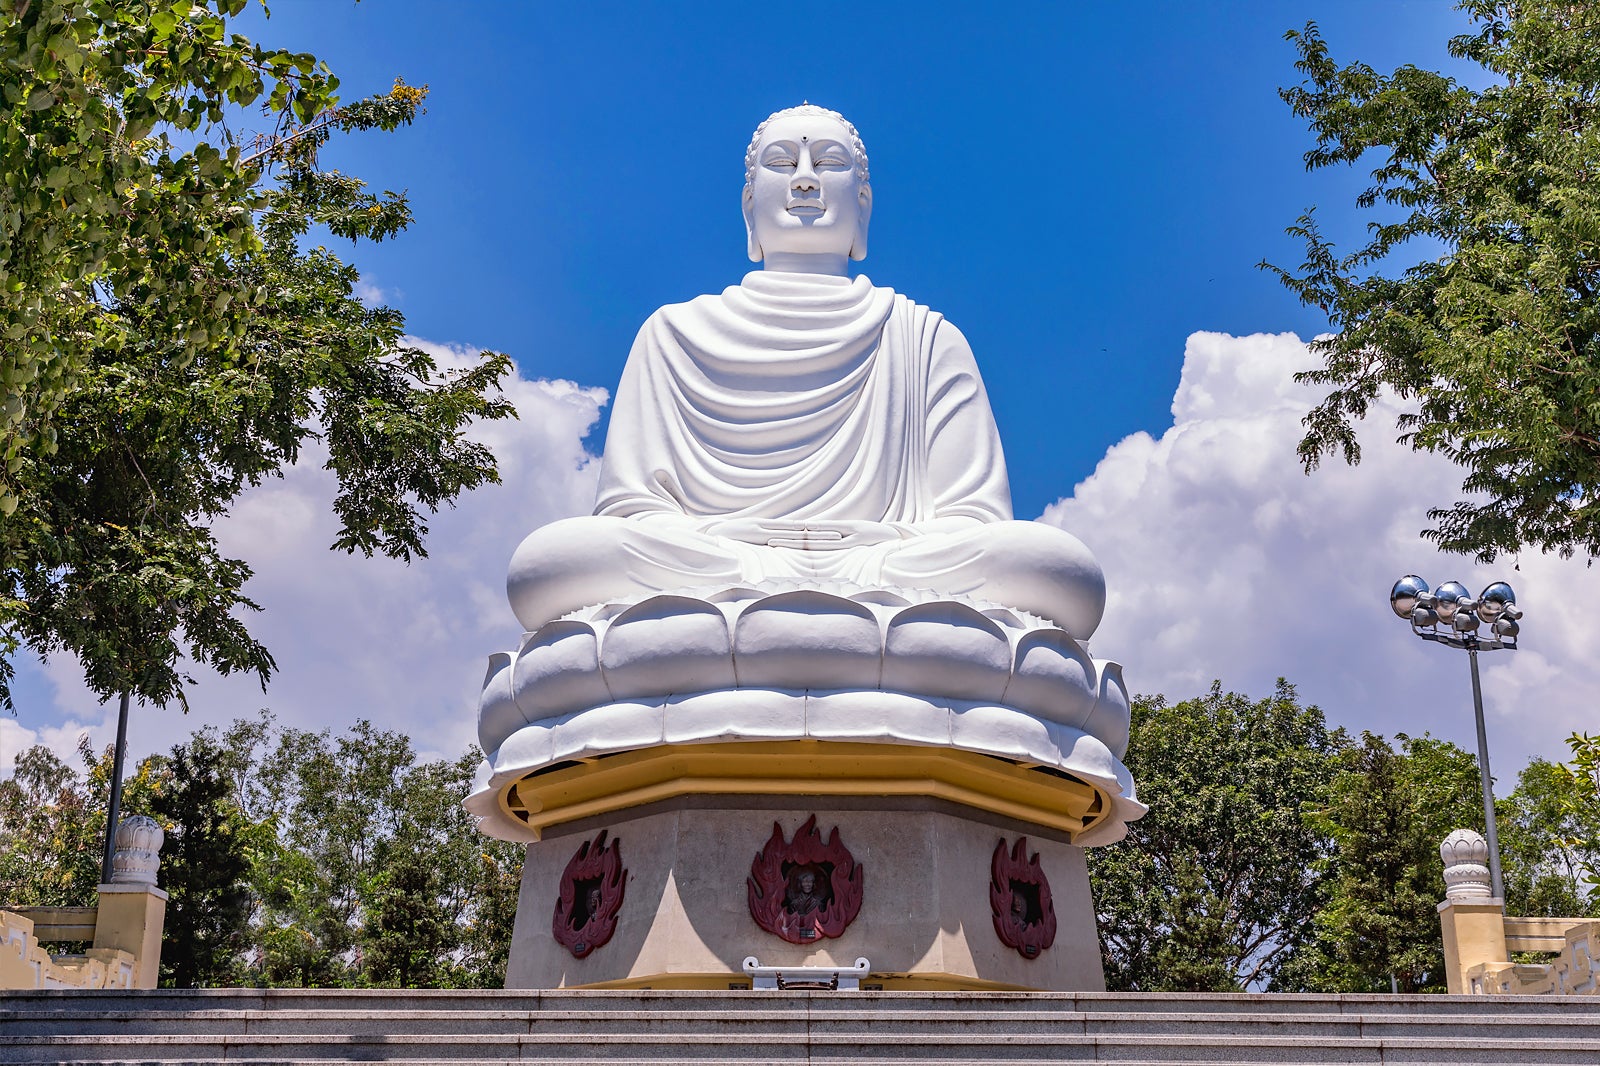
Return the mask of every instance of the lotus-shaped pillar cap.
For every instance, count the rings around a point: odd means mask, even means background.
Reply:
[[[1457,829],[1446,837],[1439,848],[1444,867],[1447,900],[1487,899],[1492,896],[1488,864],[1488,844],[1481,834],[1469,829]]]

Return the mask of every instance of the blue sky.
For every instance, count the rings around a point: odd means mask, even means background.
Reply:
[[[1361,236],[1351,207],[1362,173],[1305,173],[1310,135],[1275,94],[1297,78],[1285,32],[1315,18],[1339,60],[1452,69],[1445,43],[1467,23],[1445,0],[791,6],[274,0],[270,21],[252,11],[241,29],[263,43],[317,53],[340,75],[348,99],[387,88],[396,76],[431,87],[427,114],[413,129],[336,141],[324,162],[411,197],[416,225],[385,245],[339,249],[361,268],[366,293],[403,310],[411,333],[449,362],[478,347],[510,352],[520,373],[506,385],[523,418],[475,430],[499,455],[505,485],[477,490],[434,521],[430,558],[410,566],[331,554],[330,485],[314,454],[282,480],[249,492],[217,530],[222,545],[256,567],[248,591],[266,610],[251,621],[282,667],[270,690],[197,671],[190,716],[141,707],[129,740],[135,754],[166,748],[197,727],[270,706],[287,725],[340,729],[362,716],[411,733],[421,750],[454,756],[470,741],[486,655],[516,646],[517,627],[504,598],[505,564],[521,536],[542,523],[590,510],[606,404],[638,326],[656,307],[735,284],[748,269],[739,206],[743,152],[752,128],[772,111],[807,99],[842,111],[858,125],[871,157],[874,198],[869,276],[943,312],[970,338],[1001,427],[1019,518],[1043,517],[1081,536],[1104,565],[1111,599],[1093,651],[1125,663],[1131,689],[1180,699],[1203,693],[1213,681],[1262,697],[1285,675],[1337,725],[1474,742],[1464,657],[1410,636],[1385,603],[1390,583],[1409,570],[1435,582],[1512,580],[1527,610],[1522,651],[1484,656],[1484,691],[1502,784],[1532,756],[1561,757],[1570,731],[1595,728],[1600,622],[1583,605],[1600,598],[1600,570],[1533,554],[1482,566],[1440,557],[1418,537],[1428,507],[1457,499],[1459,471],[1393,445],[1396,405],[1386,398],[1363,432],[1366,461],[1303,475],[1294,454],[1301,414],[1319,397],[1289,379],[1312,362],[1302,342],[1327,328],[1256,263],[1297,264],[1302,251],[1282,230],[1314,203],[1330,236]],[[0,767],[34,741],[70,754],[80,732],[109,743],[115,715],[84,692],[77,665],[61,658],[43,667],[20,662],[18,718],[0,718]]]
[[[1282,234],[1305,206],[1320,202],[1330,233],[1351,231],[1357,174],[1307,175],[1300,158],[1311,138],[1275,93],[1298,78],[1284,32],[1315,18],[1337,54],[1387,69],[1406,61],[1438,68],[1464,18],[1443,1],[976,5],[931,3],[788,9],[724,3],[423,3],[278,0],[257,38],[324,56],[351,96],[387,88],[396,75],[431,86],[427,116],[412,130],[349,140],[328,158],[377,187],[409,190],[418,222],[395,242],[353,253],[369,279],[403,311],[414,334],[509,351],[527,374],[609,386],[616,381],[635,329],[654,308],[734,283],[748,268],[738,207],[743,150],[753,125],[773,110],[809,99],[844,112],[861,130],[871,158],[875,197],[871,254],[860,270],[942,312],[966,332],[981,363],[1007,447],[1018,516],[1032,518],[1091,472],[1107,446],[1134,430],[1165,427],[1185,337],[1194,330],[1319,332],[1327,325],[1255,265],[1264,258],[1293,265],[1301,249]],[[1072,434],[1060,434],[1060,396],[1071,396]]]

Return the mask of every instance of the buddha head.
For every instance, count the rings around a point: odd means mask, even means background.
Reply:
[[[807,103],[773,113],[757,127],[745,155],[746,180],[743,192],[743,211],[747,229],[749,259],[759,263],[774,253],[840,258],[863,260],[867,253],[867,234],[872,202],[867,155],[856,128],[839,113]]]

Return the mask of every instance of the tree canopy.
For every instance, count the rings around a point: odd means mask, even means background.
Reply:
[[[1214,686],[1208,696],[1176,702],[1142,696],[1136,702],[1127,762],[1149,811],[1119,844],[1089,849],[1087,856],[1109,989],[1124,991],[1443,991],[1443,950],[1436,906],[1444,894],[1439,844],[1455,828],[1484,828],[1475,756],[1437,738],[1363,734],[1358,742],[1327,726],[1318,708],[1300,705],[1292,686],[1281,682],[1272,696],[1258,700]],[[1600,895],[1591,888],[1600,866],[1600,742],[1574,736],[1569,765],[1534,759],[1496,809],[1510,914],[1583,917],[1600,909]]]
[[[1214,685],[1207,696],[1170,704],[1158,697],[1137,699],[1126,762],[1150,811],[1119,844],[1089,850],[1089,863],[1104,952],[1108,988],[1131,991],[1269,989],[1306,940],[1321,899],[1317,862],[1326,852],[1325,835],[1304,817],[1303,808],[1320,797],[1331,779],[1341,735],[1328,730],[1319,709],[1300,705],[1292,686],[1280,681],[1274,695],[1257,701]]]
[[[157,880],[169,894],[162,949],[162,984],[179,987],[250,985],[317,987],[499,987],[503,982],[525,848],[482,837],[461,804],[483,755],[474,746],[455,758],[420,761],[407,737],[360,721],[341,734],[284,729],[265,714],[235,721],[229,729],[201,728],[167,754],[138,759],[127,786],[125,812],[155,816],[167,832]],[[12,778],[0,780],[0,905],[90,905],[95,900],[111,756],[82,747],[83,768],[70,767],[42,746],[18,753]]]
[[[1355,744],[1282,685],[1265,700],[1221,691],[1175,703],[1141,698],[1128,760],[1150,812],[1117,844],[1089,849],[1088,861],[1110,989],[1135,991],[1388,991],[1441,991],[1442,946],[1436,905],[1445,893],[1438,844],[1451,829],[1483,827],[1475,759],[1455,745],[1432,738],[1362,736]],[[524,848],[483,838],[461,805],[482,753],[422,761],[407,737],[362,721],[340,733],[281,728],[266,714],[200,730],[169,752],[134,762],[126,793],[126,811],[154,815],[167,831],[158,881],[169,893],[162,981],[169,985],[405,986],[498,986],[504,976]],[[12,776],[0,779],[0,904],[90,905],[98,879],[111,753],[84,746],[77,767],[38,746],[15,755]],[[1570,763],[1533,760],[1497,809],[1510,914],[1582,917],[1600,912],[1600,895],[1589,886],[1600,867],[1599,743],[1574,736]]]
[[[1436,908],[1443,894],[1440,842],[1455,828],[1484,828],[1476,758],[1453,744],[1428,737],[1397,736],[1398,748],[1382,737],[1367,733],[1334,757],[1335,772],[1322,796],[1308,806],[1308,821],[1328,837],[1332,850],[1318,862],[1325,897],[1313,920],[1308,948],[1296,960],[1296,981],[1308,988],[1328,992],[1444,991],[1445,983],[1440,926]]]
[[[90,689],[105,698],[125,691],[153,704],[184,703],[187,662],[269,678],[276,663],[247,627],[249,562],[221,552],[211,526],[243,491],[315,452],[336,477],[337,549],[404,558],[425,554],[426,516],[467,489],[498,479],[492,454],[464,436],[469,422],[513,415],[497,388],[511,361],[493,352],[462,368],[444,368],[404,340],[404,321],[392,308],[365,306],[354,294],[357,272],[312,238],[387,240],[411,221],[407,199],[318,164],[321,151],[334,136],[395,130],[418,117],[427,91],[398,81],[386,92],[348,104],[333,96],[338,81],[310,55],[262,48],[227,29],[246,0],[171,5],[135,0],[0,0],[0,59],[19,74],[4,84],[8,108],[1,134],[0,238],[0,281],[8,322],[0,364],[6,412],[22,411],[0,428],[7,457],[0,506],[0,704],[9,706],[13,654],[70,652],[82,662]],[[259,105],[267,132],[242,133],[248,105]]]
[[[1266,265],[1306,304],[1322,309],[1337,332],[1310,344],[1323,363],[1297,378],[1331,390],[1308,415],[1298,453],[1309,470],[1332,452],[1355,464],[1361,455],[1354,427],[1386,389],[1411,403],[1399,420],[1402,442],[1445,455],[1464,468],[1463,499],[1431,508],[1426,535],[1445,549],[1485,560],[1524,547],[1600,555],[1600,180],[1600,6],[1563,0],[1462,0],[1473,29],[1449,42],[1452,56],[1481,66],[1488,87],[1475,89],[1442,74],[1407,65],[1385,76],[1362,62],[1339,64],[1314,23],[1290,34],[1304,81],[1279,93],[1317,138],[1304,157],[1309,170],[1371,162],[1371,183],[1354,204],[1369,233],[1357,247],[1338,250],[1309,211],[1288,232],[1305,241],[1306,261],[1295,271]]]

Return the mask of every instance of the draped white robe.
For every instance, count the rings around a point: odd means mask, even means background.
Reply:
[[[1038,523],[1014,522],[1001,441],[968,342],[941,315],[867,279],[756,271],[722,293],[659,309],[641,328],[619,384],[603,458],[595,516],[554,523],[530,534],[514,555],[507,583],[512,606],[528,630],[559,615],[614,598],[764,580],[839,581],[971,596],[1041,614],[1086,639],[1104,611],[1104,580],[1089,550],[1069,534]],[[832,523],[878,523],[876,542],[817,548],[761,543],[716,534],[717,523],[741,519],[781,520],[827,530]]]
[[[983,385],[966,340],[941,315],[869,280],[758,271],[723,292],[657,310],[640,330],[616,396],[605,452],[596,513],[626,518],[662,512],[702,518],[753,517],[810,520],[847,519],[912,524],[955,515],[989,523],[1011,519],[1011,500],[1001,445]]]

